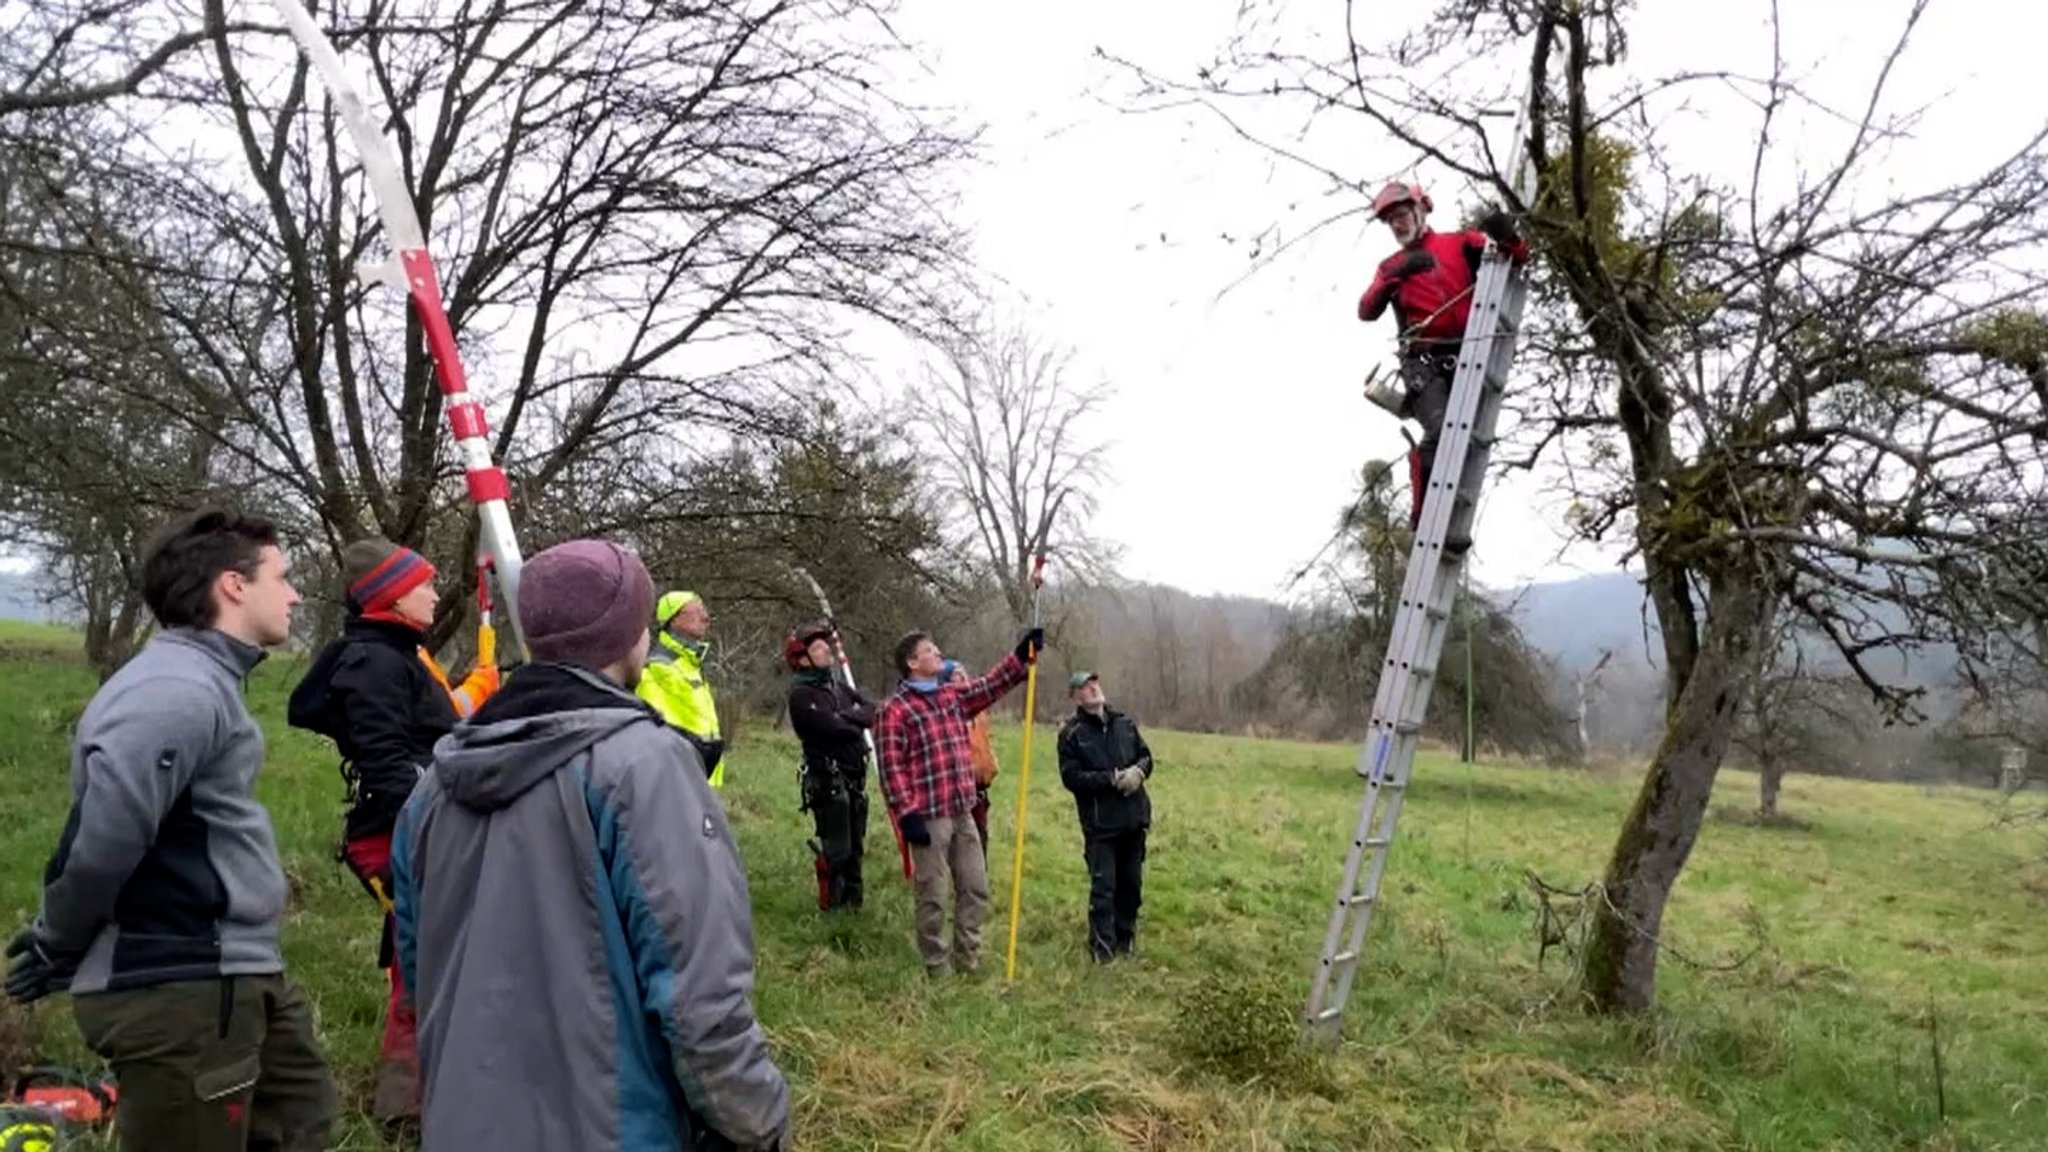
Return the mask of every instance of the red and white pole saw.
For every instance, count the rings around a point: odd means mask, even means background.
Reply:
[[[514,643],[522,659],[527,651],[517,612],[518,585],[522,562],[509,511],[509,483],[490,454],[488,423],[481,404],[472,398],[425,235],[392,150],[377,129],[362,98],[350,82],[340,58],[300,0],[272,0],[340,111],[377,204],[394,257],[390,262],[364,265],[362,275],[405,292],[423,327],[449,427],[463,463],[468,492],[479,518],[479,582],[495,573]]]

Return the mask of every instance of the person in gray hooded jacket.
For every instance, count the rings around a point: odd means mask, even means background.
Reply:
[[[754,961],[749,890],[726,820],[691,745],[631,692],[649,652],[653,585],[638,557],[608,542],[582,539],[542,551],[524,565],[518,611],[532,662],[515,670],[492,699],[442,740],[395,827],[392,858],[398,962],[417,1012],[424,1147],[556,1152],[562,1149],[782,1149],[789,1137],[789,1094],[751,1005]]]

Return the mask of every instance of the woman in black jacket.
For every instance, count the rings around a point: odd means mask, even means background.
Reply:
[[[831,625],[821,623],[803,626],[790,634],[785,645],[785,661],[794,674],[788,695],[791,724],[803,747],[802,784],[803,808],[813,815],[816,838],[811,843],[818,882],[818,901],[821,909],[860,908],[863,898],[862,864],[868,809],[865,788],[868,756],[867,733],[876,720],[876,706],[834,673],[837,666]]]
[[[454,688],[423,645],[438,602],[434,567],[416,552],[374,537],[347,546],[342,565],[348,618],[342,634],[322,648],[291,695],[288,722],[333,739],[340,753],[349,799],[339,857],[377,900],[385,919],[377,964],[389,971],[391,986],[372,1111],[386,1122],[417,1118],[419,1105],[413,1011],[395,964],[391,904],[390,840],[397,816],[432,755],[434,743],[498,687],[493,637],[487,625],[480,629],[477,667],[462,685]]]

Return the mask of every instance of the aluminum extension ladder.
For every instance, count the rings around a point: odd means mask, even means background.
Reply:
[[[1387,860],[1452,614],[1493,443],[1502,397],[1514,356],[1527,287],[1527,272],[1489,241],[1474,287],[1474,297],[1455,371],[1451,395],[1410,558],[1358,770],[1368,781],[1305,1012],[1304,1031],[1311,1040],[1335,1041],[1379,897]],[[1446,540],[1468,541],[1467,547],[1446,549]]]

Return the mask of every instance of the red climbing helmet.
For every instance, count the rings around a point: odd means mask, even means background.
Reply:
[[[802,668],[807,657],[809,646],[818,639],[830,639],[833,629],[823,621],[799,626],[787,636],[784,648],[785,664],[792,670]]]
[[[1420,184],[1406,184],[1392,180],[1376,196],[1373,205],[1374,214],[1378,218],[1384,218],[1389,211],[1404,203],[1415,203],[1421,212],[1428,213],[1434,205]]]

